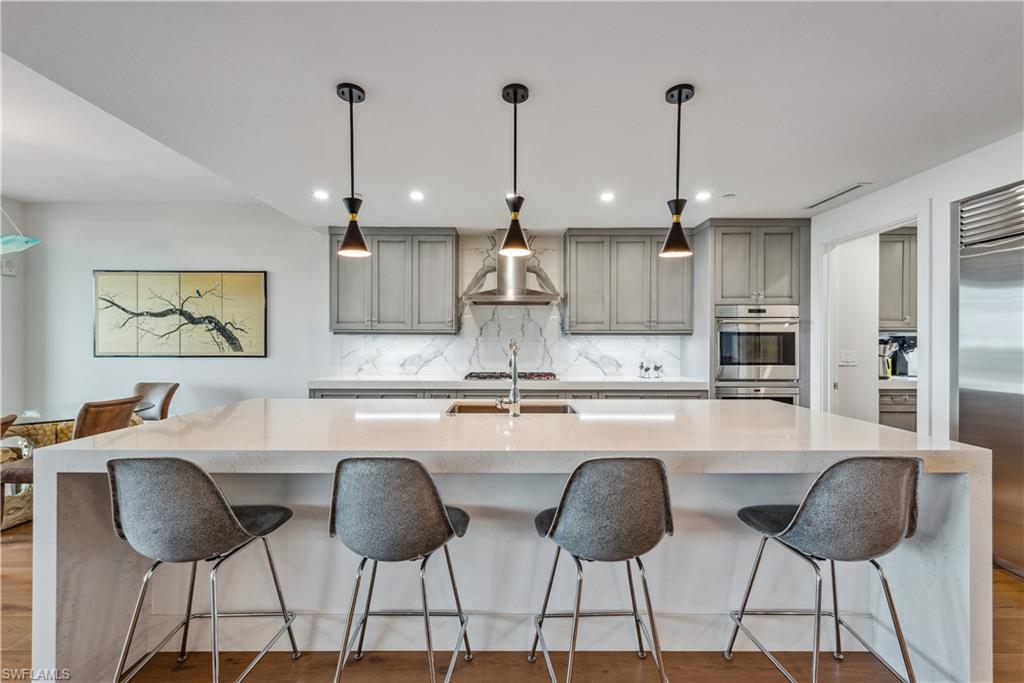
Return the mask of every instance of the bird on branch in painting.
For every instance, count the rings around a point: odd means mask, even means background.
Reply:
[[[201,292],[197,287],[196,292],[197,297],[202,298],[203,296],[202,292]]]

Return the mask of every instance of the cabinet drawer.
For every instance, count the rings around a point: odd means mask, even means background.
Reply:
[[[673,400],[690,399],[702,399],[707,398],[707,393],[702,391],[658,391],[654,392],[648,391],[604,391],[600,393],[600,398],[605,399],[669,399]]]

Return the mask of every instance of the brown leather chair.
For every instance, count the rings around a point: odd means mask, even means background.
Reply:
[[[75,422],[72,439],[78,439],[128,427],[136,405],[144,398],[140,395],[135,395],[130,397],[105,401],[91,402],[84,403],[80,410]]]
[[[0,464],[0,523],[3,517],[7,484],[31,484],[33,480],[32,460],[19,459]],[[0,418],[0,437],[1,439],[16,420],[17,415],[12,414]]]
[[[134,386],[134,394],[141,395],[143,401],[153,403],[153,407],[136,413],[142,420],[162,420],[168,417],[170,403],[180,385],[176,383],[139,382]]]

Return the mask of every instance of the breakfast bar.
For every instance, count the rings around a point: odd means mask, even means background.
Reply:
[[[891,584],[919,681],[980,681],[992,679],[991,454],[985,449],[769,401],[625,400],[530,401],[519,418],[488,409],[493,400],[413,399],[254,399],[36,450],[32,667],[68,669],[76,681],[110,680],[141,581],[150,563],[114,535],[105,463],[112,458],[157,456],[186,458],[211,474],[233,504],[272,503],[292,507],[296,516],[273,535],[275,560],[302,651],[338,650],[358,557],[327,533],[332,477],[338,460],[353,456],[403,456],[420,460],[434,477],[445,503],[465,508],[473,518],[466,535],[449,543],[474,650],[528,650],[533,634],[531,619],[540,609],[553,546],[534,531],[534,514],[557,503],[569,473],[585,459],[607,456],[652,456],[667,464],[675,532],[645,557],[664,650],[723,651],[759,539],[735,517],[746,504],[798,503],[817,474],[836,461],[855,455],[915,456],[923,459],[917,533],[880,561]],[[903,667],[883,594],[871,567],[839,563],[837,581],[843,614],[896,669]],[[187,590],[188,565],[167,565],[155,577],[136,633],[132,659],[156,643],[181,618]],[[810,574],[799,558],[769,545],[750,607],[811,607],[813,594]],[[276,605],[267,565],[242,557],[222,571],[221,608],[263,611]],[[382,564],[379,579],[389,588],[375,596],[375,608],[396,609],[419,605],[418,564]],[[366,650],[422,649],[422,621],[415,619],[377,620],[366,632]],[[224,619],[219,630],[221,650],[257,651],[281,625],[277,619]],[[583,599],[585,609],[618,609],[630,601],[624,573],[594,564]],[[636,642],[627,619],[588,620],[579,628],[579,650],[631,650]],[[809,619],[756,616],[766,646],[781,650],[809,650]],[[452,607],[447,575],[438,564],[426,578],[432,609]],[[567,567],[556,576],[552,609],[563,609],[570,601],[576,576]],[[434,642],[445,648],[458,634],[458,621],[437,619]],[[568,623],[553,624],[544,631],[551,649],[567,649]],[[190,647],[209,650],[208,623],[194,622]],[[831,629],[823,628],[822,649],[829,649]],[[198,589],[195,609],[204,609],[205,593]],[[529,405],[547,405],[552,412],[528,411]],[[741,634],[736,649],[754,648]]]

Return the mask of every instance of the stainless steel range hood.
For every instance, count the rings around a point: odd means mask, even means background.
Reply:
[[[496,254],[494,271],[496,272],[497,288],[474,291],[475,287],[482,286],[484,278],[490,269],[482,269],[468,288],[464,299],[466,303],[481,305],[544,305],[559,302],[560,296],[547,276],[539,267],[527,265],[531,257],[525,256],[515,257]],[[527,271],[535,273],[539,282],[547,291],[527,288]]]

